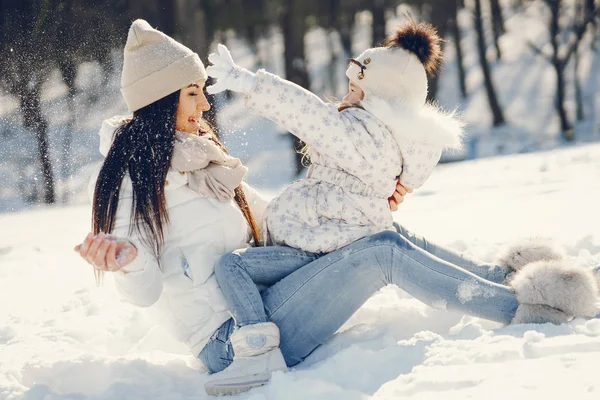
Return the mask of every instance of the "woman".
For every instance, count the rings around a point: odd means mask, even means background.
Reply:
[[[125,300],[142,307],[149,307],[160,322],[197,355],[212,373],[228,368],[239,349],[269,350],[269,346],[280,345],[283,360],[275,356],[248,367],[239,356],[234,364],[205,387],[210,394],[231,394],[265,383],[273,371],[297,364],[334,333],[371,295],[389,283],[395,284],[415,297],[430,304],[443,302],[447,308],[503,323],[552,321],[561,322],[572,316],[591,316],[599,291],[589,271],[568,269],[558,261],[548,264],[527,264],[514,280],[513,288],[499,284],[513,268],[483,264],[429,243],[398,227],[398,232],[386,231],[360,240],[330,254],[313,254],[285,247],[247,247],[252,232],[256,243],[259,229],[254,221],[259,220],[266,204],[248,187],[234,186],[242,182],[218,181],[220,185],[235,187],[229,200],[220,198],[214,193],[199,194],[188,186],[187,174],[171,169],[176,131],[202,134],[201,113],[209,108],[202,91],[206,78],[204,68],[197,55],[139,19],[132,24],[125,49],[122,83],[122,92],[133,118],[129,120],[108,120],[101,129],[101,148],[107,155],[95,185],[93,212],[93,231],[76,250],[97,269],[99,279],[106,270],[114,273],[117,289]],[[262,294],[264,319],[279,326],[281,337],[248,334],[230,341],[234,325],[214,275],[214,265],[224,253],[226,262],[245,269],[255,282],[269,286]],[[557,278],[538,292],[529,281],[541,280],[539,270]],[[541,256],[519,249],[510,254],[533,255],[527,261],[548,257],[546,248]],[[395,208],[406,192],[400,187],[391,206]],[[511,267],[522,267],[523,262],[511,262]]]

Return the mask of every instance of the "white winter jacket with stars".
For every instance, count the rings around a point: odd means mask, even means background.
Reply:
[[[435,107],[428,105],[418,108],[410,108],[399,103],[395,104],[374,98],[362,102],[363,108],[351,107],[340,112],[334,104],[327,104],[312,93],[290,82],[262,70],[256,74],[256,83],[247,97],[247,105],[264,116],[278,123],[309,145],[312,164],[306,178],[294,182],[278,197],[271,202],[265,214],[266,243],[271,244],[286,245],[312,252],[330,252],[368,235],[392,228],[393,221],[387,199],[394,193],[398,178],[405,187],[417,189],[427,180],[438,161],[444,148],[459,148],[463,125],[451,115],[441,113]]]
[[[187,344],[193,354],[197,356],[215,330],[231,317],[224,297],[214,275],[214,265],[224,253],[240,248],[247,247],[250,236],[249,228],[240,210],[234,202],[221,202],[215,198],[202,196],[188,186],[188,176],[171,169],[166,177],[165,196],[170,219],[165,235],[161,258],[161,269],[153,256],[142,244],[136,231],[129,235],[132,194],[131,180],[126,175],[122,184],[113,235],[130,239],[138,249],[138,257],[121,271],[112,274],[118,291],[123,299],[138,306],[147,307],[156,321],[173,334],[175,338]],[[124,121],[117,117],[104,122],[100,134],[100,151],[105,157],[111,145],[115,129]],[[248,186],[244,184],[244,188],[250,207],[256,218],[260,220],[267,202]],[[92,196],[97,174],[93,174],[90,184]]]

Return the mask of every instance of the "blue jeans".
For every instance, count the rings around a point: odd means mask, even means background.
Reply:
[[[510,271],[506,268],[480,262],[451,250],[433,244],[397,226],[398,232],[387,231],[364,238],[329,254],[318,255],[287,247],[257,247],[226,254],[217,265],[215,271],[223,292],[230,303],[235,320],[228,320],[216,331],[200,354],[200,359],[211,372],[217,372],[227,367],[233,359],[233,351],[227,339],[236,325],[271,321],[279,326],[281,337],[280,347],[288,366],[296,365],[332,335],[375,293],[387,284],[394,284],[416,298],[427,304],[444,304],[448,309],[507,324],[511,321],[518,306],[517,299],[510,288],[500,284]],[[271,286],[260,293],[255,283]]]

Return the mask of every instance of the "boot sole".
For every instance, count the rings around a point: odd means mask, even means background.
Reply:
[[[233,395],[245,392],[253,388],[266,385],[270,380],[270,374],[258,374],[247,378],[246,380],[239,382],[221,382],[217,381],[213,382],[207,382],[205,385],[205,390],[208,395],[213,396],[222,396]]]

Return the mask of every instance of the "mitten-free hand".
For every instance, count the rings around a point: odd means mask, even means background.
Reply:
[[[207,92],[211,94],[215,94],[225,90],[230,90],[238,92],[247,93],[251,91],[255,80],[255,74],[235,64],[229,51],[225,45],[218,44],[218,53],[211,53],[208,58],[212,65],[207,68],[207,73],[212,77],[217,79],[217,82],[207,88]]]

